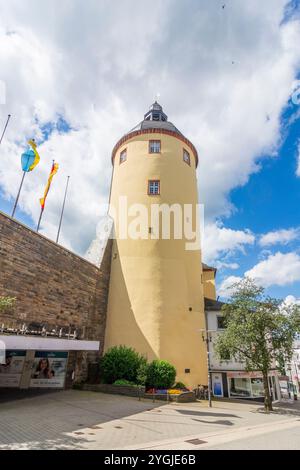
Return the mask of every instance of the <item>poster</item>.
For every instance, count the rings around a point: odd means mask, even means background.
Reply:
[[[23,370],[25,360],[26,352],[25,350],[6,350],[5,355],[5,363],[0,365],[0,387],[19,387]]]
[[[214,396],[218,396],[222,397],[223,396],[222,385],[222,380],[221,375],[214,375],[212,376],[213,390],[213,394]]]
[[[30,383],[30,388],[63,388],[65,380],[67,366],[68,352],[63,352],[36,351],[33,365]]]

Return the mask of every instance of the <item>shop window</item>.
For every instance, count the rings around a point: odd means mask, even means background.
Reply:
[[[252,393],[253,397],[263,397],[264,395],[264,391],[263,380],[260,378],[252,378],[251,381]]]
[[[248,378],[238,377],[236,378],[230,378],[230,396],[233,397],[250,397],[251,395],[251,386],[250,379]]]

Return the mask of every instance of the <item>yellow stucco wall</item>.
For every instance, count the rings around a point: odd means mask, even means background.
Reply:
[[[216,300],[216,290],[215,279],[215,275],[214,271],[208,270],[203,270],[203,278],[204,296],[207,298],[211,299]]]
[[[117,220],[115,220],[116,230],[116,239],[113,244],[112,260],[105,343],[105,350],[114,345],[124,344],[133,347],[150,360],[157,358],[168,360],[177,368],[177,379],[191,387],[207,383],[206,349],[199,329],[205,328],[203,288],[201,283],[202,267],[200,250],[188,252],[185,248],[186,240],[151,240],[121,239]],[[150,204],[174,203],[185,204],[192,203],[194,212],[198,201],[194,155],[182,141],[172,136],[152,133],[136,136],[124,144],[116,153],[111,193],[111,204],[119,214],[119,196],[128,196],[128,206],[137,203],[144,204],[150,213]],[[150,179],[160,179],[161,189],[159,196],[148,196],[147,185]],[[161,140],[161,154],[148,154],[148,143],[150,139]],[[183,147],[189,151],[191,159],[191,167],[183,161]],[[127,161],[119,165],[120,152],[127,148]],[[190,373],[185,373],[185,369],[190,369]]]

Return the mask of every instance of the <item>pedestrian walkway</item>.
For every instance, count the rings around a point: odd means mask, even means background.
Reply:
[[[254,428],[267,425],[277,427],[276,422],[289,427],[291,420],[299,419],[300,408],[279,406],[275,413],[268,415],[264,414],[262,406],[251,403],[214,402],[212,408],[207,408],[207,402],[185,404],[153,402],[147,399],[140,401],[135,398],[76,390],[69,390],[52,393],[32,396],[0,402],[0,449],[89,449],[160,448],[168,443],[175,448],[197,448],[196,444],[186,442],[211,435],[227,435],[233,431],[242,432],[248,427]]]

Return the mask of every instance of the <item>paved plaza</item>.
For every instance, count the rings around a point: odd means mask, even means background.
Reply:
[[[209,409],[206,402],[200,402],[188,404],[167,404],[146,399],[140,401],[135,398],[76,390],[69,390],[56,392],[28,395],[24,392],[10,396],[0,396],[0,449],[126,449],[188,449],[192,450],[211,449],[265,448],[276,449],[296,449],[300,447],[300,406],[296,403],[286,403],[276,407],[276,411],[268,416],[264,413],[261,405],[251,403],[213,402],[213,408]]]

